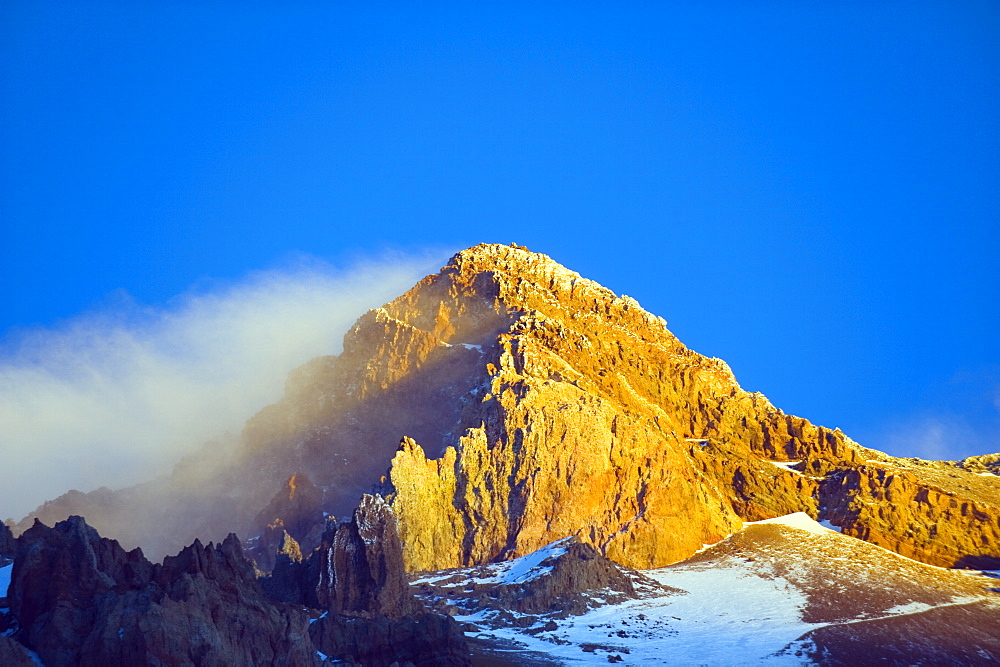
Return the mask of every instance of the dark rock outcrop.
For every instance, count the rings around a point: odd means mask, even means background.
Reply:
[[[11,638],[6,636],[0,635],[0,665],[7,667],[35,667],[36,663],[32,658],[26,648]]]
[[[332,523],[324,533],[319,547],[304,559],[293,540],[286,538],[276,554],[273,571],[260,579],[264,589],[273,600],[304,605],[338,615],[365,617],[382,615],[392,618],[399,618],[421,610],[420,605],[410,591],[404,568],[401,545],[394,515],[381,496],[364,495],[350,522]]]
[[[270,573],[262,576],[259,581],[267,596],[274,601],[285,603],[302,604],[307,596],[302,592],[308,588],[308,582],[304,570],[300,565],[303,559],[298,543],[286,532],[273,557],[274,564]]]
[[[325,532],[320,545],[304,561],[291,538],[286,538],[283,549],[276,555],[274,570],[260,582],[271,599],[326,610],[310,627],[310,636],[319,650],[332,658],[350,663],[368,664],[468,665],[468,647],[458,624],[452,618],[426,612],[411,591],[406,577],[395,515],[380,495],[364,495],[350,522],[331,525]]]
[[[16,540],[9,526],[4,523],[0,522],[0,567],[12,561],[16,552]]]
[[[121,664],[247,664],[312,665],[316,658],[308,635],[308,618],[303,611],[275,606],[264,596],[234,534],[218,545],[195,543],[160,565],[152,565],[138,549],[126,553],[116,541],[103,538],[80,517],[73,517],[50,528],[38,522],[20,537],[9,597],[12,614],[21,626],[15,638],[38,654],[43,663],[50,666]]]
[[[310,628],[310,634],[315,645],[326,655],[342,663],[362,665],[413,665],[417,667],[463,667],[470,664],[468,646],[457,622],[450,617],[431,613],[423,613],[398,619],[381,616],[365,618],[328,615],[317,620]]]
[[[654,595],[661,596],[680,592],[666,587],[634,570],[621,566],[602,555],[591,545],[569,537],[564,543],[564,552],[540,563],[541,567],[551,567],[547,573],[524,582],[498,586],[493,592],[502,607],[523,613],[540,614],[578,615],[606,603],[612,603]],[[601,599],[595,602],[595,594]]]
[[[286,545],[289,536],[309,552],[318,545],[325,528],[326,519],[321,510],[324,493],[304,474],[298,473],[289,477],[271,501],[257,516],[254,521],[258,535],[247,550],[261,571],[269,571],[274,567],[276,554]]]
[[[331,613],[353,615],[384,615],[395,619],[419,610],[419,604],[410,592],[403,563],[402,550],[394,514],[381,496],[364,495],[351,522],[341,524],[324,536],[323,545],[313,554],[314,566],[309,570],[319,574],[315,589],[319,608],[328,609]]]
[[[637,571],[620,565],[604,556],[591,545],[572,537],[552,543],[539,551],[511,562],[457,570],[450,574],[443,572],[429,581],[415,585],[419,595],[441,611],[448,611],[449,600],[461,600],[461,606],[468,612],[489,610],[501,613],[496,619],[501,624],[519,622],[510,612],[526,615],[559,618],[584,614],[589,610],[607,604],[616,604],[631,599],[668,596],[684,592],[663,585]]]

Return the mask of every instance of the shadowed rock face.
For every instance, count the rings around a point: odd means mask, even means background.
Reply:
[[[309,632],[316,647],[329,657],[352,663],[371,664],[468,665],[468,647],[458,624],[449,617],[428,613],[412,594],[406,577],[396,521],[391,509],[380,496],[364,495],[350,522],[330,526],[323,536],[320,546],[303,560],[296,544],[288,538],[271,574],[262,579],[264,589],[272,599],[324,610],[324,614],[310,625]]]
[[[0,523],[0,567],[7,565],[12,561],[16,553],[16,541],[10,528],[5,523]]]
[[[7,667],[35,667],[36,663],[31,657],[25,648],[17,642],[9,637],[4,636],[0,636],[0,665]]]
[[[315,594],[318,608],[326,609],[335,614],[358,616],[384,615],[396,619],[419,610],[420,606],[410,592],[403,565],[402,551],[394,515],[381,497],[365,495],[350,522],[341,524],[326,534],[320,547],[314,552],[306,566],[307,571],[312,574],[310,594]]]
[[[450,617],[431,613],[423,613],[394,620],[384,616],[367,617],[327,616],[319,619],[310,626],[310,634],[316,646],[326,655],[344,663],[362,665],[414,665],[420,667],[463,667],[470,664],[468,645],[456,621]]]
[[[278,520],[284,529],[298,542],[302,543],[322,517],[316,515],[316,509],[322,505],[323,491],[315,485],[309,477],[301,472],[288,478],[283,487],[266,507],[257,516],[254,523],[263,526]]]
[[[9,597],[11,612],[21,625],[17,638],[50,666],[89,664],[237,664],[313,665],[315,652],[308,637],[307,615],[297,609],[275,607],[266,599],[255,580],[252,567],[243,556],[240,542],[233,534],[218,546],[195,543],[160,565],[150,564],[138,549],[127,553],[113,540],[102,538],[78,516],[49,528],[38,522],[20,537]]]
[[[367,664],[411,663],[433,665],[467,665],[468,651],[463,634],[453,619],[427,613],[410,593],[403,568],[401,548],[392,512],[381,498],[365,496],[352,521],[333,528],[326,544],[303,563],[296,544],[288,535],[278,561],[285,565],[286,578],[265,578],[268,592],[281,591],[278,605],[267,598],[235,534],[219,545],[195,543],[158,565],[150,564],[138,549],[126,553],[115,541],[103,538],[79,516],[49,528],[38,522],[19,538],[9,599],[11,614],[0,614],[0,631],[12,630],[13,638],[0,636],[0,665],[33,664],[26,648],[35,651],[45,665],[182,664],[219,664],[316,665],[317,650],[340,660],[358,659]],[[312,624],[302,605],[325,610]]]
[[[284,550],[278,553],[273,571],[261,580],[265,590],[273,599],[324,610],[332,614],[362,617],[385,616],[395,620],[423,609],[410,592],[405,572],[396,521],[391,509],[380,496],[364,495],[350,522],[331,525],[324,534],[320,545],[304,559],[293,541],[286,541]]]
[[[294,545],[296,549],[310,551],[318,546],[325,527],[326,519],[321,510],[324,494],[306,475],[299,473],[290,477],[271,501],[254,519],[255,535],[247,551],[261,571],[271,571],[275,565],[275,555]]]

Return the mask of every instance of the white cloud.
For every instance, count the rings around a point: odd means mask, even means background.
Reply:
[[[891,423],[865,443],[896,456],[909,457],[913,456],[930,460],[960,460],[968,456],[1000,452],[1000,420],[996,417],[982,417],[946,411],[916,416],[908,420],[898,420]]]
[[[957,421],[936,416],[925,416],[907,424],[898,424],[886,435],[884,447],[886,451],[901,456],[913,456],[930,460],[948,460],[952,452],[956,449],[955,445],[968,435],[966,426]]]
[[[361,313],[394,297],[440,266],[443,252],[359,262],[344,271],[305,257],[289,268],[255,273],[234,284],[205,286],[175,298],[162,308],[143,307],[120,293],[108,307],[76,317],[58,328],[32,331],[0,341],[0,517],[20,518],[41,503],[74,488],[86,491],[103,485],[115,488],[142,481],[165,471],[182,456],[215,435],[238,432],[244,421],[257,410],[280,397],[286,372],[315,356],[340,352],[342,335]]]

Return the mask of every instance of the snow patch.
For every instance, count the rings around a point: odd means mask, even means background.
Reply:
[[[775,466],[787,471],[792,472],[801,476],[804,476],[802,472],[793,468],[801,462],[802,461],[787,461],[783,462],[777,461],[767,461]]]
[[[904,604],[900,604],[886,610],[884,614],[891,615],[907,615],[919,613],[932,609],[935,606],[920,602],[911,602]]]
[[[799,609],[807,603],[806,596],[783,579],[750,576],[744,567],[706,567],[695,564],[675,566],[642,572],[662,584],[687,591],[689,595],[670,595],[639,599],[598,607],[582,615],[562,619],[555,617],[540,618],[529,633],[511,623],[481,631],[480,636],[490,637],[526,651],[545,654],[557,662],[606,664],[612,656],[621,656],[626,664],[663,664],[667,655],[671,664],[743,664],[776,663],[801,664],[801,658],[772,655],[818,625],[801,621]],[[471,614],[455,616],[457,620],[487,626],[496,612],[482,610]]]
[[[456,577],[455,573],[446,571],[443,575],[436,572],[429,573],[434,576],[427,576],[412,580],[410,583],[414,586],[422,584],[434,584]]]
[[[525,583],[551,572],[552,566],[541,567],[541,563],[550,558],[557,558],[565,554],[567,550],[566,544],[570,538],[562,538],[534,552],[510,561],[488,566],[492,572],[492,576],[470,578],[469,583],[507,585]]]
[[[810,517],[805,512],[798,512],[778,517],[754,522],[747,522],[747,525],[770,524],[777,524],[799,529],[816,534],[826,534],[839,531],[824,526]]]
[[[842,528],[833,524],[828,520],[824,519],[824,520],[817,521],[820,525],[828,529],[839,533],[843,533]]]
[[[439,341],[440,345],[451,348],[452,347],[462,347],[468,350],[474,350],[482,353],[482,346],[466,343],[461,343],[451,344],[443,341]]]

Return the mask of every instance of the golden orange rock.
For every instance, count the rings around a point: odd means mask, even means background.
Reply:
[[[380,478],[398,521],[407,568],[420,570],[472,565],[524,554],[572,534],[624,565],[645,569],[678,561],[753,521],[801,511],[841,527],[844,532],[931,564],[1000,567],[1000,454],[953,463],[896,458],[862,447],[842,433],[781,412],[762,395],[742,390],[725,362],[690,351],[668,329],[664,320],[546,257],[518,246],[481,245],[456,254],[439,273],[426,277],[404,295],[362,316],[346,335],[342,354],[314,359],[289,375],[284,398],[250,419],[237,446],[180,464],[171,479],[155,483],[161,508],[141,509],[142,492],[65,497],[39,510],[51,522],[87,502],[88,519],[118,538],[121,525],[136,526],[126,542],[145,545],[154,533],[164,543],[183,543],[211,529],[260,536],[261,523],[281,519],[308,552],[329,515],[346,516]],[[315,485],[307,495],[295,474],[304,471]]]
[[[846,532],[928,562],[951,565],[971,556],[1000,556],[997,537],[999,481],[949,466],[947,476],[912,475],[904,485],[875,471],[900,461],[858,446],[838,430],[825,429],[776,409],[761,395],[742,391],[725,362],[700,355],[681,345],[662,319],[643,311],[632,298],[617,295],[546,258],[517,247],[485,245],[457,254],[448,266],[381,310],[396,323],[435,338],[443,346],[463,346],[481,350],[479,380],[460,418],[464,428],[449,448],[428,458],[417,442],[406,438],[392,462],[390,476],[408,568],[420,570],[460,566],[526,554],[560,537],[575,534],[621,563],[642,569],[677,561],[735,531],[742,523],[799,511],[843,525]],[[977,500],[958,500],[961,484],[977,489]]]

